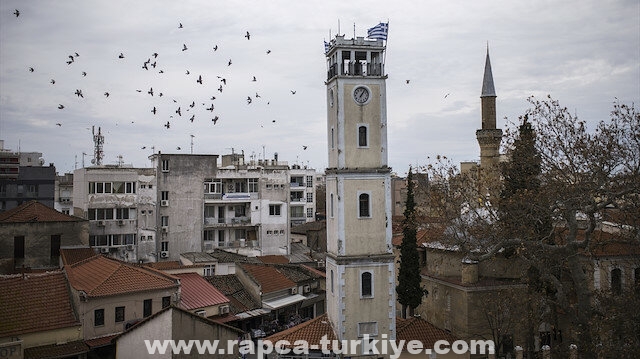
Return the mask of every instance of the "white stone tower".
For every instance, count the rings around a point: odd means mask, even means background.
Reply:
[[[342,36],[337,36],[331,42],[326,54],[328,69],[326,84],[327,92],[328,167],[326,171],[327,235],[327,314],[339,340],[361,339],[366,333],[375,339],[395,339],[395,273],[391,239],[391,170],[388,166],[386,87],[386,76],[384,72],[385,46],[383,40],[368,40],[361,37],[346,39]]]

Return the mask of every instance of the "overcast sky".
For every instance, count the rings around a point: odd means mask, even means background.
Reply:
[[[83,151],[87,167],[93,155],[92,126],[101,127],[105,139],[103,164],[114,164],[122,154],[124,162],[141,168],[151,165],[147,157],[155,150],[165,153],[189,153],[193,134],[193,154],[221,154],[244,151],[246,159],[279,156],[279,160],[307,165],[322,172],[327,165],[325,62],[323,42],[340,33],[348,37],[365,36],[367,28],[389,21],[386,61],[388,118],[389,165],[402,176],[410,165],[427,165],[427,156],[447,155],[455,162],[479,159],[479,149],[474,133],[480,126],[480,92],[488,42],[496,90],[498,126],[514,121],[528,108],[527,97],[550,95],[590,124],[608,117],[616,98],[624,104],[640,104],[640,3],[636,0],[604,1],[362,1],[187,1],[149,0],[139,1],[1,0],[0,5],[0,137],[8,149],[42,153],[46,163],[53,162],[60,174],[82,166]],[[83,99],[73,94],[82,89]],[[141,68],[149,58],[148,70]]]

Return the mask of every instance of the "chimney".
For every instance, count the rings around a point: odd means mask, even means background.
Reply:
[[[464,258],[462,261],[461,280],[462,284],[473,284],[477,283],[479,278],[478,267],[478,262],[467,258]]]

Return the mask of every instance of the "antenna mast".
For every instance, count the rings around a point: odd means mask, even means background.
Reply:
[[[91,162],[95,165],[102,165],[102,160],[104,155],[103,152],[104,137],[101,133],[101,128],[99,127],[96,135],[95,126],[92,126],[92,130],[94,145],[94,157]]]

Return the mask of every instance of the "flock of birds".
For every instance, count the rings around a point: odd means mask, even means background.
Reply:
[[[218,75],[214,78],[208,78],[202,74],[193,74],[187,69],[184,76],[193,76],[195,86],[202,86],[202,91],[210,91],[206,98],[192,99],[187,103],[179,102],[176,98],[172,98],[173,109],[167,113],[160,109],[166,110],[166,106],[160,106],[166,102],[154,105],[149,108],[149,115],[163,120],[154,122],[161,123],[168,131],[174,121],[180,121],[183,117],[191,123],[203,117],[215,125],[221,120],[221,115],[216,109],[215,99],[223,95],[228,79],[223,75]],[[154,52],[140,64],[141,71],[155,71],[160,75],[165,73],[160,64],[161,54]],[[137,93],[155,98],[168,98],[165,93],[152,86],[147,89],[135,88]],[[79,53],[74,51],[64,59],[68,66],[81,66],[82,61]],[[250,105],[263,97],[256,91],[246,97],[246,104]],[[124,61],[129,58],[122,51],[114,56],[114,61]],[[79,86],[74,93],[77,99],[84,99],[83,89]],[[70,104],[58,103],[57,109],[62,110],[67,109]],[[244,36],[247,42],[251,40],[251,33],[247,30]],[[259,81],[255,75],[250,75],[248,81],[253,82]],[[212,52],[216,53],[220,47],[215,43],[211,48]],[[105,99],[110,98],[111,94],[108,90],[102,93]],[[189,51],[187,44],[183,42],[181,52]],[[27,68],[31,74],[38,71],[32,66]],[[225,66],[229,67],[234,65],[230,57]],[[56,86],[56,78],[50,78],[49,83]],[[18,18],[21,14],[17,8],[13,14]],[[176,28],[185,29],[183,23],[179,22]],[[81,71],[82,78],[88,76],[87,71]],[[297,90],[290,90],[291,95],[295,95]],[[270,54],[272,50],[266,49],[266,55]],[[307,146],[303,146],[303,150],[307,150]],[[55,124],[61,127],[61,122]],[[275,123],[275,118],[270,122]],[[267,106],[271,102],[266,101]],[[202,108],[199,111],[196,107]],[[204,110],[206,114],[202,116]]]

